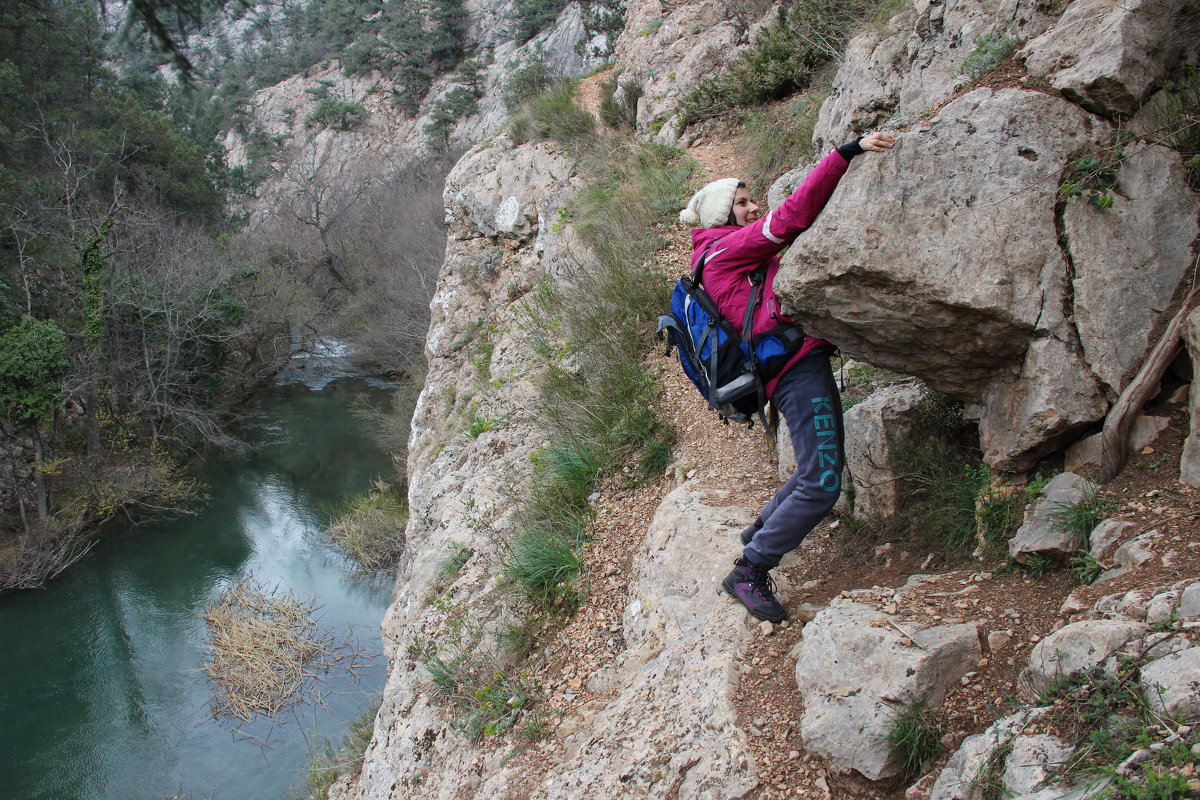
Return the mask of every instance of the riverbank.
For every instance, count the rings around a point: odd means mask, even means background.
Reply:
[[[9,792],[22,798],[158,798],[175,795],[218,798],[281,797],[306,779],[310,759],[326,739],[339,742],[346,727],[376,700],[384,679],[378,623],[389,599],[390,584],[362,577],[324,541],[329,508],[391,472],[391,460],[350,410],[356,401],[383,402],[388,391],[361,381],[338,380],[317,393],[301,385],[271,388],[260,400],[244,431],[251,449],[198,463],[194,476],[206,486],[207,502],[196,514],[150,524],[108,529],[85,559],[43,591],[13,593],[0,599],[0,636],[9,644],[1,656],[0,755],[9,766]],[[327,676],[320,702],[307,702],[277,719],[237,725],[212,719],[207,706],[212,691],[200,667],[206,656],[207,638],[200,612],[227,587],[250,576],[260,583],[316,600],[321,627],[355,639],[374,654],[360,680],[346,674]]]

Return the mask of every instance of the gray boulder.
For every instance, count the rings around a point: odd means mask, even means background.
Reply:
[[[1158,659],[1143,667],[1139,673],[1147,702],[1154,710],[1171,717],[1182,717],[1191,719],[1200,716],[1200,647],[1193,647]]]
[[[920,702],[936,706],[963,674],[976,667],[982,653],[975,623],[911,630],[911,623],[898,624],[909,632],[904,633],[888,621],[895,621],[868,605],[846,602],[823,609],[804,627],[804,639],[797,647],[796,679],[805,703],[800,732],[808,750],[829,759],[835,770],[856,771],[873,781],[897,775],[898,767],[891,762],[885,737],[889,722],[896,710]]]
[[[904,123],[918,121],[921,113],[950,99],[967,81],[960,67],[976,46],[996,37],[1009,36],[1018,43],[1048,30],[1054,21],[1035,0],[917,0],[894,16],[886,28],[867,31],[851,41],[827,101],[823,105],[813,135],[818,152],[826,152],[854,135],[889,122]]]
[[[1116,541],[1127,531],[1135,526],[1132,522],[1118,521],[1109,519],[1102,522],[1094,528],[1089,537],[1091,545],[1090,556],[1097,562],[1103,561],[1116,545]]]
[[[1046,79],[1066,96],[1093,111],[1109,117],[1133,115],[1167,75],[1189,56],[1193,58],[1197,48],[1194,23],[1189,36],[1188,18],[1197,14],[1195,5],[1174,0],[1077,0],[1070,4],[1052,29],[1029,42],[1020,53],[1030,75]]]
[[[1053,449],[1059,443],[1072,440],[1078,432],[1103,418],[1108,406],[1101,386],[1074,345],[1052,336],[1031,340],[1020,368],[1008,374],[1000,373],[985,390],[981,402],[980,437],[986,460],[994,466],[1007,463],[1018,469],[1031,467],[1038,456]]]
[[[1035,710],[1023,712],[999,719],[984,731],[966,738],[941,771],[929,795],[929,800],[969,800],[974,797],[982,774],[996,749],[1009,743],[1027,726],[1041,717],[1044,712]]]
[[[1076,552],[1083,545],[1080,535],[1062,524],[1061,519],[1065,509],[1080,504],[1085,498],[1087,492],[1094,489],[1093,485],[1085,479],[1068,471],[1055,477],[1043,488],[1038,498],[1027,512],[1024,523],[1009,541],[1009,555],[1020,563],[1024,563],[1032,553],[1049,558],[1062,559]]]
[[[1087,366],[1063,310],[1069,302],[1068,266],[1056,234],[1057,189],[1044,175],[1072,160],[1077,153],[1111,140],[1111,127],[1068,102],[1033,91],[978,89],[951,102],[917,131],[899,135],[892,153],[857,160],[820,218],[789,250],[775,285],[787,309],[813,333],[832,340],[853,357],[921,378],[936,389],[981,405],[981,431],[988,463],[1022,469],[1043,452],[1102,417],[1108,406],[1102,388]],[[800,176],[785,177],[781,191]]]
[[[1028,667],[1022,672],[1021,681],[1038,694],[1043,693],[1057,679],[1102,665],[1126,643],[1145,634],[1149,627],[1142,623],[1125,620],[1085,620],[1067,625],[1039,642],[1031,653]]]
[[[897,480],[899,474],[895,458],[897,447],[910,437],[918,421],[917,409],[922,397],[921,386],[909,384],[881,388],[848,410],[845,415],[846,447],[846,461],[853,481],[854,495],[853,514],[858,519],[883,518],[892,516],[898,511]]]
[[[1005,760],[1001,780],[1006,793],[1016,796],[1032,794],[1041,789],[1054,770],[1066,760],[1074,748],[1057,737],[1047,734],[1020,734],[1013,739],[1011,751]]]
[[[1176,612],[1178,618],[1182,620],[1195,620],[1200,619],[1200,581],[1186,586],[1182,591],[1181,596]]]
[[[1146,608],[1145,621],[1150,624],[1163,623],[1169,622],[1179,605],[1183,592],[1182,587],[1176,587],[1167,591],[1159,593],[1152,597]]]
[[[1103,210],[1082,195],[1068,200],[1063,220],[1064,232],[1075,271],[1073,282],[1075,319],[1086,362],[1114,396],[1124,389],[1154,343],[1151,336],[1173,312],[1172,300],[1193,261],[1191,246],[1200,230],[1180,159],[1176,152],[1139,141],[1125,145],[1130,154],[1116,173],[1119,190],[1112,194],[1113,206]],[[1140,437],[1136,449],[1147,443]]]
[[[1103,573],[1097,581],[1098,583],[1114,579],[1140,566],[1156,557],[1152,549],[1153,544],[1161,538],[1162,534],[1156,530],[1150,530],[1126,542],[1116,549],[1113,555],[1114,568]]]

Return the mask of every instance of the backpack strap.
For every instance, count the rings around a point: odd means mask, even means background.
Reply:
[[[748,351],[747,358],[747,369],[756,370],[756,358],[752,332],[754,312],[759,303],[765,279],[765,267],[759,267],[752,271],[748,277],[752,287],[745,311],[742,338]],[[774,436],[765,415],[766,396],[763,381],[758,380],[758,416],[763,426],[765,435]]]
[[[664,330],[666,331],[667,355],[669,355],[675,343],[675,337],[679,336],[680,327],[677,320],[672,315],[660,315],[656,334],[661,341],[664,337]],[[709,252],[714,245],[719,241],[721,237],[717,237],[706,247],[696,268],[692,273],[692,282],[698,286],[702,280],[702,271]],[[706,331],[706,337],[713,331]],[[703,344],[703,338],[697,348]]]
[[[696,285],[702,283],[702,272],[707,260],[709,252],[722,237],[719,237],[711,242],[706,247],[695,269],[692,271],[693,281]]]

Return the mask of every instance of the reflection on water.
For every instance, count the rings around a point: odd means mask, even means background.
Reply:
[[[205,708],[211,692],[201,667],[207,637],[199,612],[233,582],[250,575],[265,586],[292,590],[300,598],[317,598],[323,626],[343,636],[350,631],[375,654],[380,650],[378,623],[389,600],[388,583],[362,580],[319,539],[327,507],[393,471],[389,458],[375,447],[348,405],[363,392],[380,398],[384,390],[361,381],[341,380],[316,393],[302,387],[280,388],[264,401],[249,434],[259,445],[249,454],[205,463],[198,469],[212,499],[197,514],[132,530],[110,532],[84,561],[46,589],[0,597],[0,762],[5,768],[0,798],[205,798],[237,800],[281,797],[304,780],[310,746],[321,737],[339,741],[343,730],[383,688],[384,659],[376,655],[365,679],[357,682],[344,675],[331,677],[324,702],[303,705],[271,724],[235,725],[215,722]]]

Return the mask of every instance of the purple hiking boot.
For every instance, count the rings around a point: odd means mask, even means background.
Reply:
[[[758,619],[777,623],[786,620],[786,613],[774,595],[775,584],[767,569],[748,561],[740,557],[735,563],[734,569],[724,580],[722,586],[727,594],[744,605],[751,615]]]

